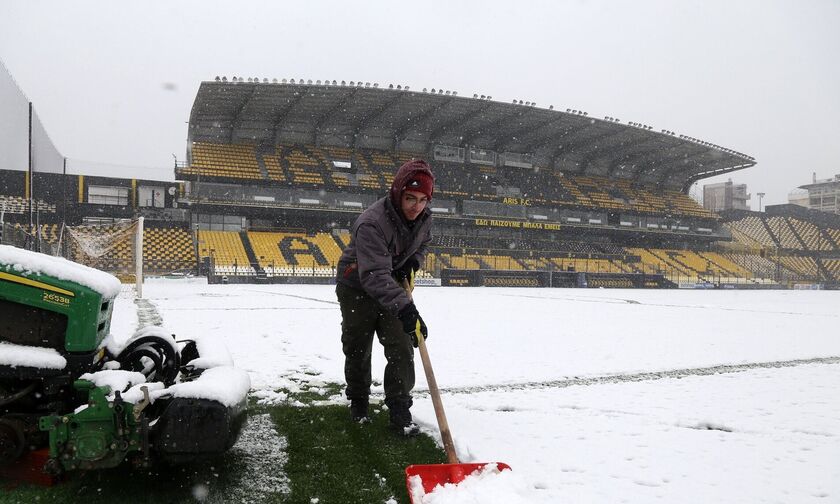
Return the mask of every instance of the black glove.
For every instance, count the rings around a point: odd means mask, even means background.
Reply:
[[[425,341],[428,336],[427,328],[413,302],[412,302],[407,305],[399,312],[398,317],[402,324],[404,332],[411,337],[412,343],[414,347],[418,346],[417,330],[419,322],[419,329]]]
[[[399,268],[393,271],[393,275],[398,283],[402,284],[404,280],[408,280],[410,285],[413,287],[414,279],[414,275],[420,268],[419,262],[413,257],[411,257]]]

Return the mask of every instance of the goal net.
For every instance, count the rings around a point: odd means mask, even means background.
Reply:
[[[128,219],[97,223],[85,223],[81,225],[64,227],[59,239],[60,247],[65,257],[75,262],[108,272],[116,276],[125,284],[134,284],[138,297],[142,297],[143,271],[142,263],[143,251],[143,218],[131,220]]]

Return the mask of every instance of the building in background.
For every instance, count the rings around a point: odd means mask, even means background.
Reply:
[[[815,172],[812,176],[812,183],[801,186],[798,188],[807,191],[808,199],[807,207],[811,209],[836,214],[840,214],[840,174],[834,175],[833,178],[818,180]]]
[[[797,189],[789,192],[788,197],[788,203],[791,204],[806,208],[809,208],[809,194],[807,190]]]
[[[708,210],[714,212],[718,212],[726,210],[749,210],[750,208],[746,201],[750,199],[751,195],[747,193],[747,188],[746,184],[735,184],[730,180],[724,183],[710,184],[703,186],[703,206]]]

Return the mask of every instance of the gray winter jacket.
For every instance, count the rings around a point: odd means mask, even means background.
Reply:
[[[410,226],[395,208],[389,197],[383,197],[365,210],[356,220],[351,230],[351,243],[343,252],[337,266],[337,282],[352,288],[362,290],[379,303],[385,310],[395,315],[411,302],[408,296],[392,275],[393,271],[403,266],[412,256],[422,266],[426,249],[431,240],[432,215],[427,207]]]

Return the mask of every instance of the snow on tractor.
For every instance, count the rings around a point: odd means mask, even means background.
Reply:
[[[38,460],[39,469],[54,477],[66,471],[114,467],[126,461],[145,467],[157,461],[178,463],[221,454],[235,443],[246,417],[246,396],[251,384],[246,372],[234,367],[225,347],[202,339],[179,341],[159,327],[147,326],[122,343],[109,333],[115,300],[122,287],[117,279],[106,273],[59,258],[0,245],[0,478],[11,473],[20,474],[21,461]]]

